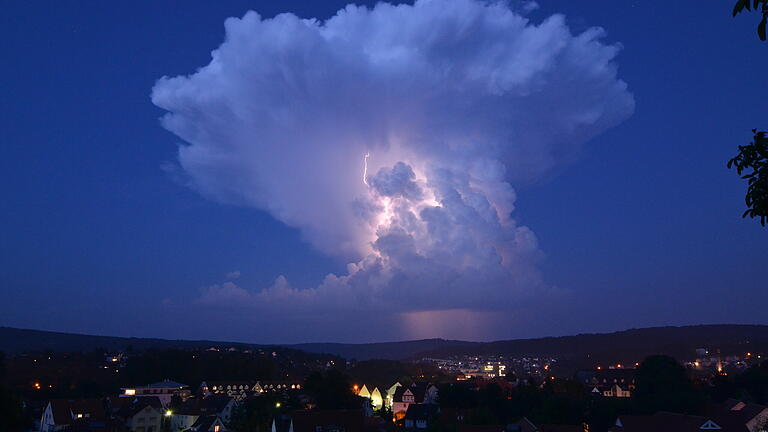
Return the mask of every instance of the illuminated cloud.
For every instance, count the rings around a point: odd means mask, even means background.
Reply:
[[[411,5],[378,4],[373,10],[350,5],[328,20],[304,19],[286,13],[266,20],[254,12],[225,21],[226,39],[212,54],[211,62],[189,76],[159,79],[152,92],[153,103],[167,111],[161,123],[185,142],[179,149],[178,165],[190,187],[215,200],[259,208],[298,230],[318,249],[351,262],[345,275],[328,275],[318,287],[294,287],[282,276],[269,288],[246,290],[229,281],[206,289],[200,303],[241,305],[267,314],[278,309],[303,321],[314,311],[402,312],[412,322],[423,321],[422,311],[496,311],[530,303],[553,290],[542,281],[536,265],[541,256],[534,233],[514,220],[516,182],[532,180],[557,164],[571,160],[585,141],[627,118],[635,108],[633,98],[616,73],[617,46],[602,43],[603,32],[596,27],[573,35],[559,14],[534,24],[524,14],[537,6],[534,2],[521,2],[519,12],[503,2],[489,3],[471,0],[423,0]]]

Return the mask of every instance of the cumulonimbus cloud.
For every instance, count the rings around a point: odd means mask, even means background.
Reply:
[[[246,290],[230,282],[209,288],[200,300],[209,303],[234,303],[260,307],[290,304],[297,314],[319,306],[404,312],[465,309],[497,309],[546,289],[535,264],[541,255],[534,233],[514,220],[515,182],[533,179],[576,154],[584,142],[631,115],[635,103],[624,82],[617,78],[615,59],[620,47],[602,42],[603,31],[597,27],[574,35],[559,14],[534,23],[525,14],[529,7],[475,0],[420,0],[412,5],[377,4],[373,9],[349,5],[325,21],[282,14],[266,20],[254,11],[225,21],[226,39],[212,54],[211,62],[190,75],[159,79],[152,91],[152,102],[167,111],[161,124],[186,142],[179,147],[178,165],[191,187],[210,199],[258,208],[298,230],[319,250],[350,260],[346,275],[328,275],[318,287],[293,287],[282,277],[263,290]]]

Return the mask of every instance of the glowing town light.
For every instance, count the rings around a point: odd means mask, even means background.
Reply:
[[[173,412],[170,410],[166,410],[165,415],[167,417],[169,417],[173,415]]]
[[[276,402],[275,406],[276,408],[280,408],[281,407],[281,403],[280,402]]]

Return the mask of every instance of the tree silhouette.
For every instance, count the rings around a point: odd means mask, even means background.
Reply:
[[[765,131],[759,131],[752,129],[754,135],[753,142],[746,146],[739,146],[739,153],[728,162],[728,168],[735,167],[739,175],[746,171],[742,178],[748,180],[748,188],[745,198],[747,210],[743,213],[743,217],[760,218],[761,225],[765,226],[768,215],[768,141]],[[766,41],[766,24],[768,24],[768,0],[737,0],[733,9],[733,17],[745,10],[750,11],[758,11],[759,7],[762,17],[757,28],[758,37],[761,41]]]
[[[647,358],[642,362],[637,370],[637,386],[633,396],[639,410],[650,414],[660,411],[667,411],[689,413],[695,411],[701,401],[700,395],[695,391],[684,367],[673,358],[662,355],[655,355]]]
[[[728,168],[735,167],[738,174],[748,181],[748,187],[745,199],[747,210],[743,213],[743,217],[760,218],[761,225],[765,226],[768,215],[768,139],[766,132],[753,129],[754,137],[750,144],[743,146],[739,146],[739,153],[727,163]]]
[[[745,10],[750,11],[758,11],[758,6],[762,15],[762,18],[758,25],[757,30],[758,36],[762,41],[766,41],[766,25],[768,22],[768,0],[737,0],[733,9],[733,17]]]

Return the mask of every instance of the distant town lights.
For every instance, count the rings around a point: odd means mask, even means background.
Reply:
[[[173,415],[173,412],[170,410],[166,410],[165,415],[167,417],[169,417]]]

